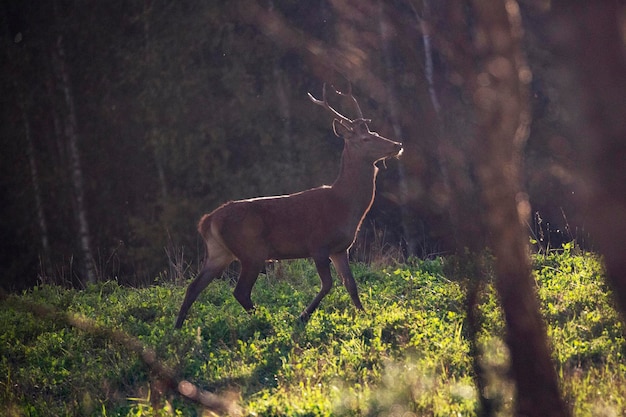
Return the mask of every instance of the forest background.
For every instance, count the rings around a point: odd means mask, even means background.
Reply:
[[[319,96],[324,81],[345,90],[350,82],[373,128],[384,136],[404,142],[405,151],[402,160],[389,162],[378,178],[378,196],[359,239],[365,249],[353,252],[355,257],[368,257],[367,245],[400,248],[403,255],[431,256],[451,252],[450,196],[449,177],[442,159],[454,160],[471,187],[475,174],[468,160],[476,121],[466,89],[442,43],[433,42],[433,32],[447,27],[439,5],[415,1],[274,0],[259,2],[154,0],[90,2],[61,0],[5,2],[1,17],[0,174],[0,273],[4,289],[17,290],[45,281],[81,286],[88,281],[115,279],[124,284],[140,285],[194,274],[205,250],[194,228],[200,216],[227,200],[293,192],[333,181],[338,171],[342,142],[333,136],[329,118],[307,99],[307,91]],[[560,246],[562,239],[586,243],[584,214],[573,208],[575,158],[567,131],[576,117],[561,58],[549,40],[550,1],[520,2],[524,25],[524,48],[532,73],[531,89],[532,127],[524,151],[523,187],[531,205],[527,231],[542,245]],[[337,100],[336,107],[349,113],[351,104]],[[479,221],[471,217],[463,220],[468,228]],[[456,147],[449,153],[444,136]]]

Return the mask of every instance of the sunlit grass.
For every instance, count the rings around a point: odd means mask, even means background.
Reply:
[[[235,397],[248,415],[340,415],[473,416],[477,405],[469,343],[465,337],[464,287],[445,276],[445,258],[372,269],[364,264],[352,265],[367,313],[356,312],[345,289],[337,285],[305,327],[297,323],[298,315],[320,288],[314,266],[308,261],[283,262],[260,276],[252,295],[259,308],[248,316],[232,297],[232,285],[226,281],[215,281],[200,295],[182,329],[175,331],[172,326],[185,288],[165,284],[144,289],[122,288],[113,281],[92,286],[81,292],[47,285],[6,300],[0,310],[0,401],[14,415],[154,415],[157,406],[149,401],[151,375],[137,356],[106,338],[34,316],[19,306],[22,301],[38,302],[94,320],[99,325],[124,330],[155,350],[160,359],[181,377],[211,391]],[[533,257],[538,290],[564,394],[576,416],[620,415],[626,400],[623,327],[612,305],[599,258],[590,254],[576,254],[567,246],[561,251]],[[487,393],[499,405],[500,415],[510,415],[514,388],[507,378],[508,353],[503,340],[503,322],[494,291],[489,284],[481,297],[484,325],[479,340],[488,380]],[[196,415],[198,407],[171,393],[160,399],[159,415]]]

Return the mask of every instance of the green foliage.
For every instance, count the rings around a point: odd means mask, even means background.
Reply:
[[[590,254],[576,254],[574,244],[564,244],[561,251],[552,251],[548,255],[535,257],[536,276],[539,286],[538,294],[542,301],[543,311],[548,323],[548,333],[552,342],[554,357],[563,378],[563,384],[568,398],[573,405],[575,415],[617,415],[618,411],[624,410],[624,401],[626,400],[624,355],[626,351],[623,324],[618,315],[605,280],[603,267],[599,258]]]
[[[314,266],[308,260],[276,263],[260,276],[252,296],[259,306],[253,315],[246,315],[231,295],[233,285],[221,279],[213,283],[199,297],[181,331],[172,327],[185,288],[166,284],[144,289],[129,289],[112,282],[93,285],[82,291],[43,286],[7,299],[0,310],[0,376],[0,401],[14,415],[104,415],[109,416],[200,415],[196,406],[171,393],[154,401],[149,370],[133,352],[102,336],[36,317],[21,305],[30,301],[93,320],[99,325],[125,331],[156,351],[158,358],[182,377],[209,391],[237,397],[247,414],[297,416],[361,415],[475,415],[477,404],[469,346],[465,336],[465,291],[461,283],[445,278],[444,258],[376,269],[360,264],[352,265],[367,313],[356,312],[345,290],[338,287],[328,296],[306,326],[297,323],[298,315],[320,287]],[[623,357],[625,345],[621,323],[611,303],[600,260],[593,254],[574,254],[569,248],[533,258],[539,295],[564,393],[576,416],[609,415],[623,409],[626,399]],[[499,398],[503,416],[511,409],[512,387],[506,376],[508,353],[503,340],[504,326],[493,289],[489,283],[481,296],[484,325],[480,336],[481,362],[488,370],[490,396]]]

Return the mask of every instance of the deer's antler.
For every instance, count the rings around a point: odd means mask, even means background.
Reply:
[[[338,95],[351,98],[355,104],[355,106],[357,110],[359,118],[358,120],[360,120],[366,123],[372,122],[371,121],[371,119],[368,119],[364,118],[362,111],[359,104],[357,100],[352,93],[352,85],[350,82],[348,92],[345,93],[338,90],[333,87],[333,88]]]
[[[324,83],[323,85],[322,100],[317,99],[310,93],[308,93],[310,100],[314,103],[323,107],[330,111],[338,118],[340,122],[344,122],[351,126],[354,121],[339,113],[339,112],[329,105],[327,98],[326,89],[326,84]],[[335,93],[339,95],[343,95],[344,94],[334,89]],[[358,102],[357,105],[358,108]]]

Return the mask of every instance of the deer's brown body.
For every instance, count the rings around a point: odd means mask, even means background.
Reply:
[[[333,122],[335,133],[344,138],[345,143],[339,176],[332,186],[323,186],[290,195],[259,198],[228,202],[200,219],[198,229],[207,245],[207,256],[204,265],[198,276],[189,286],[175,326],[181,327],[189,308],[202,290],[234,260],[240,260],[241,270],[234,293],[235,297],[248,312],[254,308],[250,295],[253,286],[266,260],[279,259],[313,258],[322,283],[321,290],[300,316],[306,321],[332,287],[330,260],[334,264],[356,307],[362,309],[355,282],[348,264],[348,250],[354,241],[359,228],[374,199],[377,168],[374,162],[398,155],[402,152],[401,144],[384,138],[370,131],[357,105],[361,118],[352,121],[329,107],[324,88],[324,101],[310,98],[316,103],[330,110],[337,117]]]

